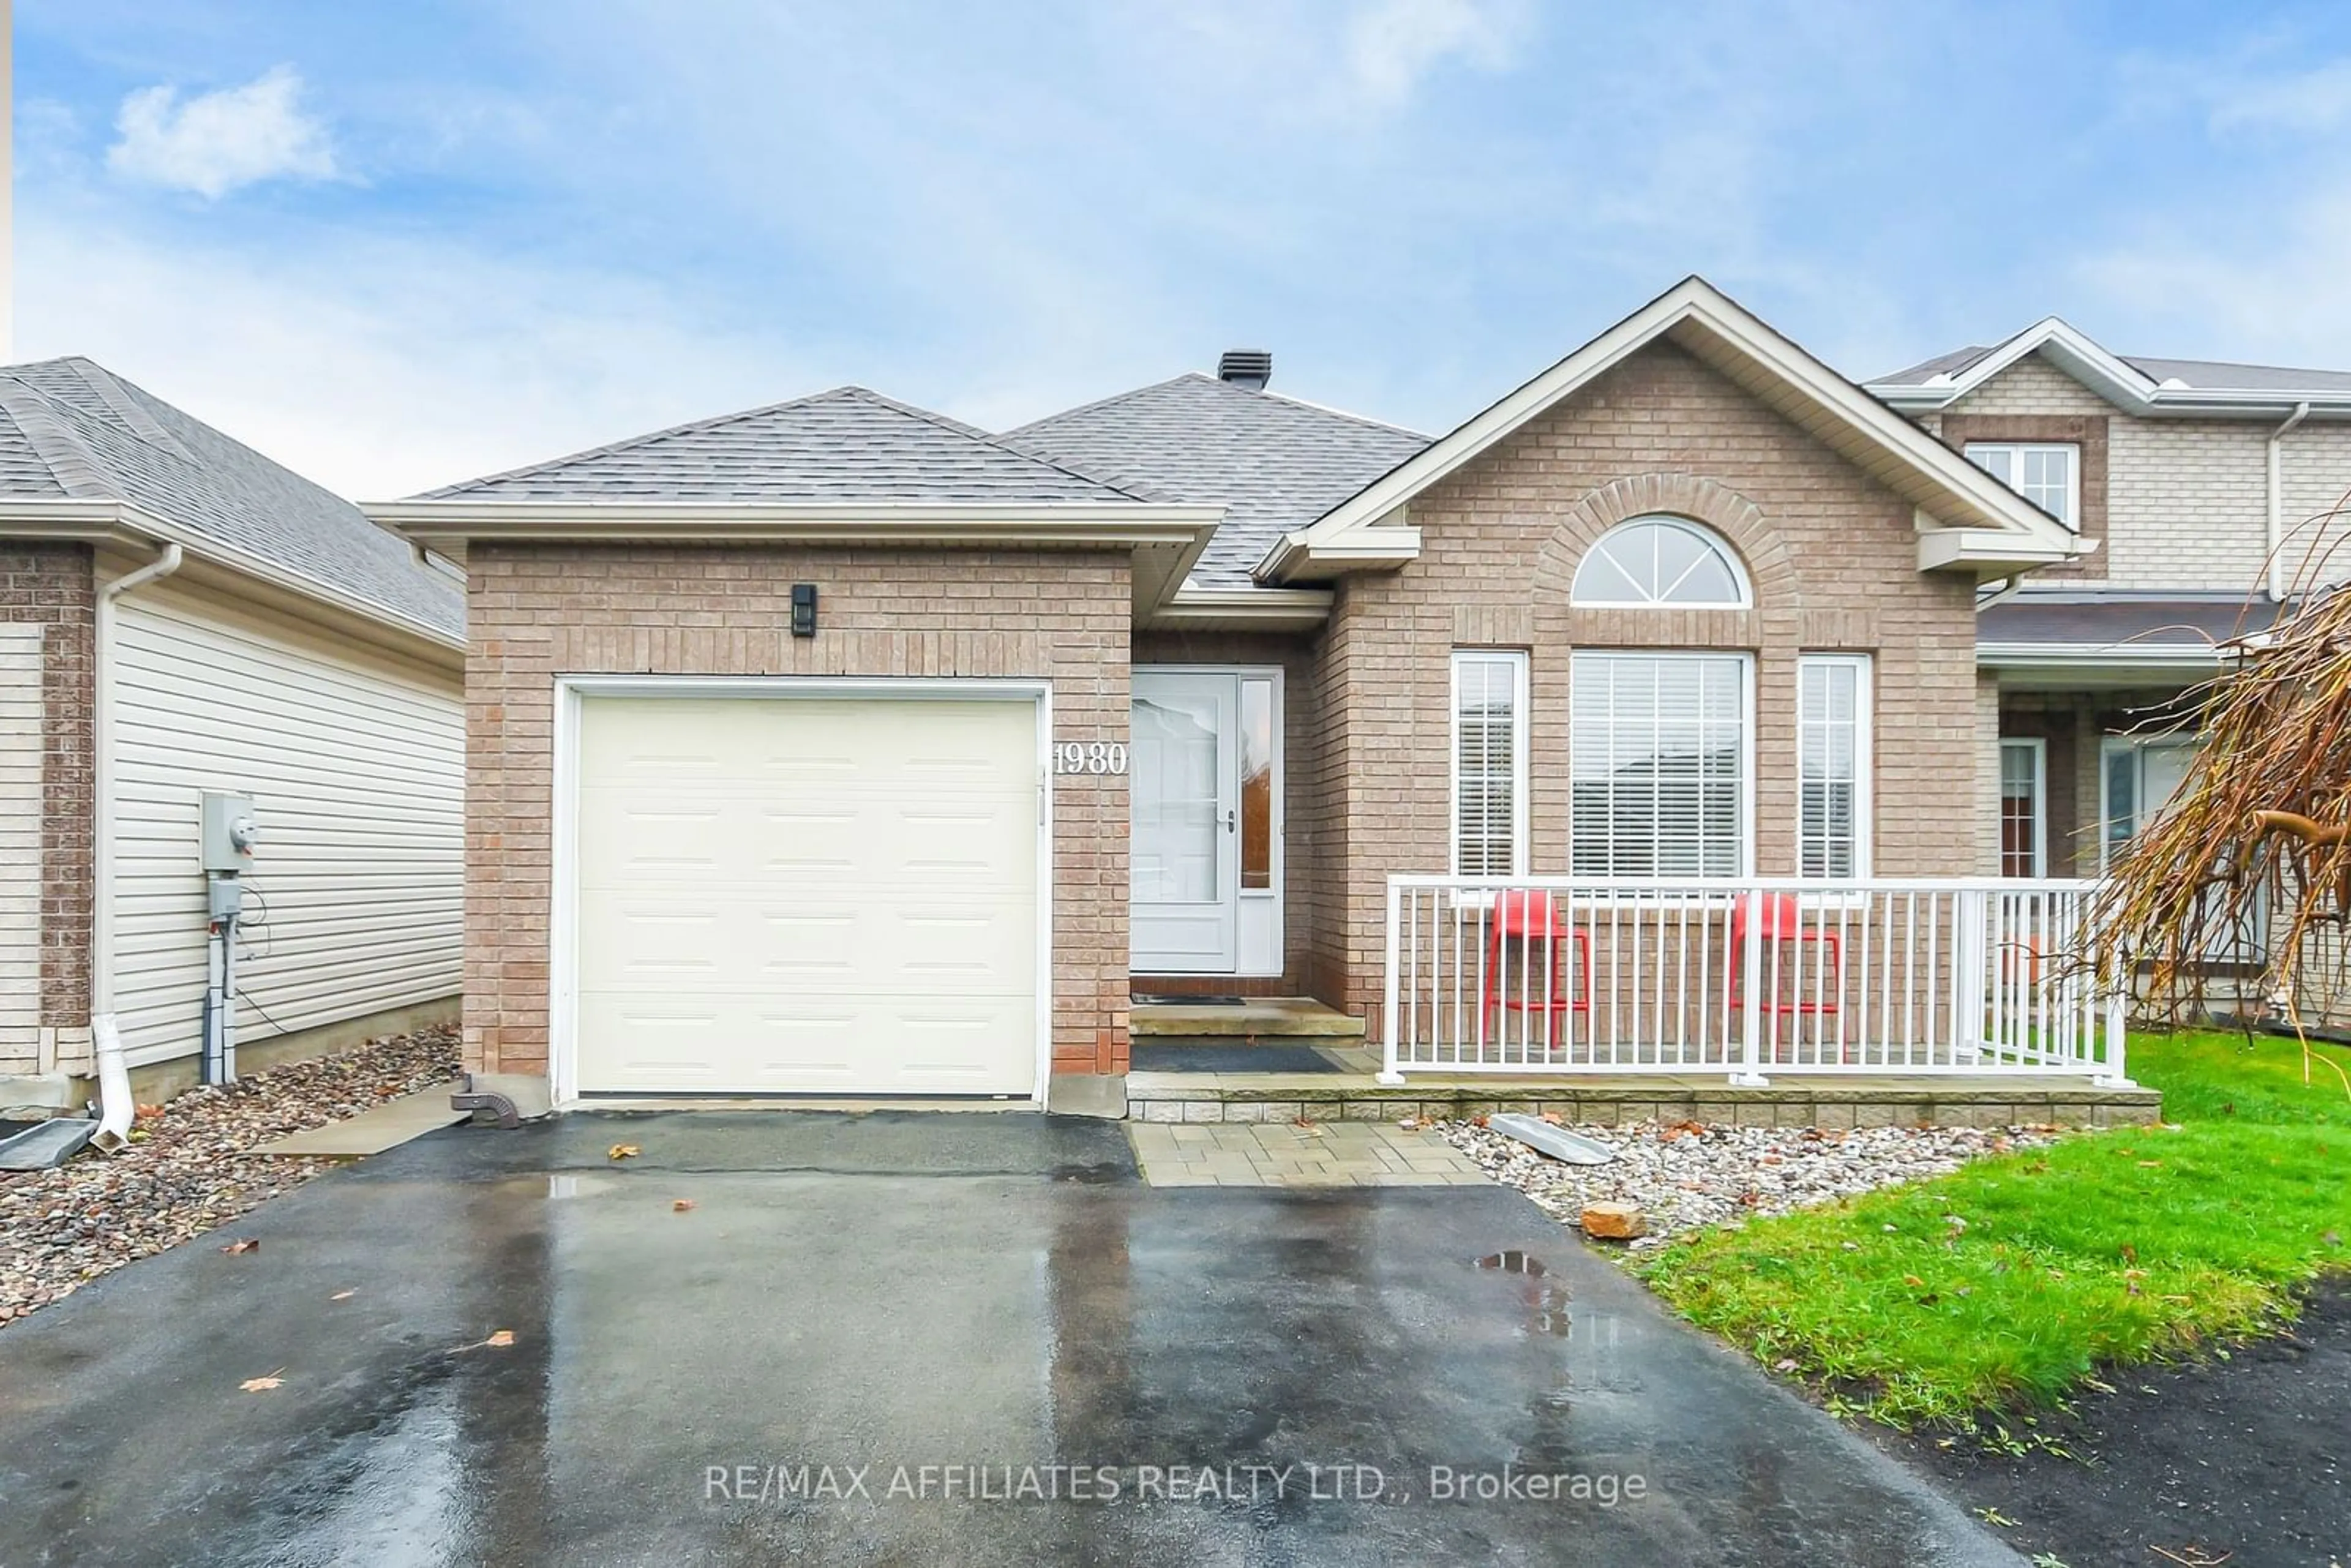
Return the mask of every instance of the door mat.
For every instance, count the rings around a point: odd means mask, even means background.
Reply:
[[[1200,996],[1147,993],[1132,993],[1130,998],[1131,1006],[1204,1007],[1239,1007],[1247,1005],[1247,999],[1238,996]]]
[[[1164,1043],[1137,1040],[1130,1047],[1131,1071],[1185,1073],[1338,1073],[1347,1071],[1311,1047],[1302,1044]]]

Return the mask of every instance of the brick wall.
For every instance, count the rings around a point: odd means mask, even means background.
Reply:
[[[87,1061],[89,1051],[89,956],[93,920],[92,867],[95,778],[93,744],[95,591],[93,555],[84,544],[0,540],[0,622],[43,623],[43,829],[38,866],[19,869],[37,876],[41,893],[41,1023],[56,1032],[57,1060],[69,1067]]]
[[[1447,865],[1449,650],[1463,644],[1530,649],[1532,870],[1554,875],[1567,869],[1570,650],[1610,646],[1740,648],[1757,655],[1755,822],[1759,872],[1792,873],[1797,784],[1793,748],[1796,658],[1803,652],[1865,651],[1875,658],[1875,871],[1887,876],[1973,874],[1993,841],[1990,826],[1952,827],[1996,792],[1995,712],[1976,687],[1971,581],[1917,571],[1913,507],[1685,352],[1662,342],[1643,350],[1411,504],[1424,554],[1399,572],[1344,580],[1322,648],[1321,854],[1332,887],[1324,917],[1311,935],[1318,995],[1374,1019],[1384,917],[1384,877],[1396,871],[1442,871]],[[1753,610],[1672,612],[1571,611],[1567,590],[1585,548],[1616,520],[1646,512],[1676,513],[1713,526],[1741,552],[1756,591]]]
[[[2251,591],[2260,583],[2266,549],[2266,441],[2275,423],[2268,420],[2142,419],[2124,413],[2036,354],[2011,366],[1947,409],[1952,440],[1993,438],[1992,421],[2057,416],[2096,422],[2105,430],[2105,581],[2122,589]],[[2292,574],[2308,544],[2349,532],[2341,524],[2304,526],[2340,507],[2351,486],[2351,424],[2312,422],[2285,436],[2281,447],[2282,517],[2291,538],[2282,556]],[[1929,416],[1927,426],[1941,431],[1944,421]],[[2060,573],[2035,576],[2053,582]]]
[[[1052,681],[1055,739],[1123,739],[1129,721],[1130,570],[1125,556],[1100,551],[930,551],[733,547],[479,545],[470,551],[465,1049],[467,1064],[482,1071],[542,1072],[547,1065],[553,678],[559,674],[613,674],[1043,677]],[[1052,1057],[1055,1071],[1123,1072],[1127,1058],[1127,795],[1123,777],[1074,775],[1054,779]],[[788,635],[791,583],[818,584],[821,630],[810,641]]]

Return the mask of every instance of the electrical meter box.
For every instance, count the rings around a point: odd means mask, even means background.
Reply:
[[[200,851],[204,872],[235,873],[248,870],[253,863],[253,850],[260,836],[256,813],[250,797],[206,791],[202,798]]]

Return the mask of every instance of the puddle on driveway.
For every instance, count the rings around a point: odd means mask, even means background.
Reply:
[[[1539,1259],[1524,1251],[1510,1249],[1479,1258],[1472,1266],[1479,1270],[1521,1278],[1531,1283],[1522,1293],[1528,1308],[1527,1327],[1534,1333],[1562,1339],[1572,1338],[1573,1323],[1569,1287]]]

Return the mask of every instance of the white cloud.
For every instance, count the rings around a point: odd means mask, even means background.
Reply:
[[[302,80],[290,68],[280,65],[250,83],[179,100],[177,89],[165,84],[139,89],[125,97],[115,121],[120,138],[108,152],[108,165],[119,174],[215,199],[238,187],[271,179],[332,179],[339,173],[334,151],[325,125],[301,109]]]
[[[328,241],[211,248],[99,220],[63,219],[55,209],[19,227],[19,358],[84,354],[297,471],[355,499],[385,499],[691,419],[801,393],[823,383],[811,368],[694,314],[672,291],[588,268],[508,261],[461,245],[361,235]]]
[[[2227,79],[2210,90],[2210,127],[2217,132],[2252,128],[2302,131],[2321,131],[2337,129],[2351,121],[2351,60],[2336,60],[2309,71],[2263,78]]]
[[[1453,58],[1488,71],[1499,71],[1511,65],[1521,30],[1518,6],[1488,0],[1378,0],[1353,17],[1348,27],[1346,57],[1353,82],[1367,99],[1390,105],[1408,99],[1422,78]]]
[[[2166,225],[2131,244],[2087,256],[2076,269],[2092,292],[2111,309],[2137,317],[2131,331],[2163,352],[2294,365],[2351,363],[2351,296],[2341,287],[2344,256],[2351,252],[2351,182],[2316,184],[2289,206],[2235,222],[2214,217],[2195,227]]]

